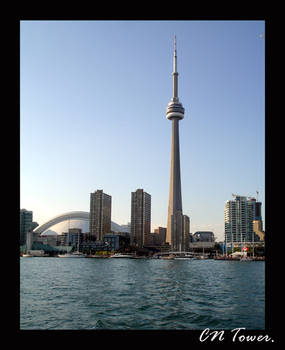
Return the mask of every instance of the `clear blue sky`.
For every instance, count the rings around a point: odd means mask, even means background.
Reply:
[[[180,146],[183,213],[190,216],[190,231],[212,230],[220,241],[224,237],[224,208],[226,200],[232,199],[232,193],[254,197],[258,189],[264,212],[265,180],[265,59],[265,23],[261,21],[21,21],[20,28],[20,206],[34,212],[34,220],[41,224],[53,216],[69,211],[78,210],[89,211],[90,192],[100,189],[112,196],[112,221],[122,225],[130,221],[131,207],[131,192],[141,187],[152,196],[152,229],[160,225],[166,227],[167,219],[170,163],[171,123],[164,115],[172,94],[173,40],[176,33],[179,77],[179,97],[185,109],[185,117],[180,123]]]

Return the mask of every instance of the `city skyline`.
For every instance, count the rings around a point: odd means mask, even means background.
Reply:
[[[131,192],[141,187],[152,196],[152,232],[158,226],[167,227],[167,219],[171,133],[165,115],[165,109],[172,91],[172,83],[169,78],[172,72],[173,38],[175,33],[179,43],[179,95],[187,112],[180,133],[181,166],[183,170],[181,175],[183,210],[190,218],[190,232],[209,230],[221,241],[224,237],[224,205],[234,192],[244,196],[255,196],[258,189],[263,212],[262,217],[264,222],[265,194],[264,136],[265,132],[264,93],[264,21],[20,21],[20,182],[20,207],[34,212],[34,220],[40,224],[61,213],[76,210],[89,211],[89,194],[100,188],[112,196],[112,221],[122,225],[131,221]]]

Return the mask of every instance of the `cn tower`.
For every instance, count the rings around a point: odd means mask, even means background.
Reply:
[[[174,44],[173,74],[173,96],[168,104],[166,112],[166,116],[172,123],[172,134],[171,155],[170,178],[169,196],[168,215],[166,241],[171,245],[171,251],[184,251],[184,220],[182,210],[181,182],[180,167],[179,133],[179,120],[184,119],[184,109],[178,97],[178,79],[177,64],[176,41],[176,37],[175,35]]]

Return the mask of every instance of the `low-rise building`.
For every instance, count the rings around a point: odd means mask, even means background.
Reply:
[[[128,232],[121,232],[119,233],[113,233],[105,234],[104,237],[104,241],[106,245],[107,243],[107,249],[110,251],[117,251],[117,250],[126,248],[130,243],[130,236]]]
[[[193,241],[196,242],[214,242],[215,240],[214,233],[210,231],[198,231],[194,233],[193,237]]]
[[[69,229],[68,232],[64,232],[62,233],[61,242],[63,242],[63,245],[72,246],[76,247],[82,242],[83,238],[82,230],[79,228],[71,228],[73,229]]]
[[[159,245],[161,245],[165,244],[166,240],[166,234],[167,230],[166,227],[159,227],[154,230],[154,233],[158,234],[158,237]]]
[[[147,240],[145,240],[145,242],[144,247],[148,247],[160,245],[160,243],[159,234],[155,233],[149,233],[147,236]]]
[[[37,236],[36,242],[41,243],[45,245],[48,245],[53,247],[57,246],[57,235],[43,235],[38,237]]]
[[[214,233],[210,231],[198,231],[191,235],[191,238],[189,244],[190,249],[196,248],[209,249],[214,247],[215,245],[215,240]]]
[[[189,245],[190,249],[197,249],[195,248],[204,249],[210,249],[214,248],[215,244],[215,242],[213,241],[192,241],[194,242],[190,242]]]

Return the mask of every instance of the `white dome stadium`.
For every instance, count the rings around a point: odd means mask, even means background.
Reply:
[[[73,228],[77,228],[81,229],[83,233],[89,232],[89,212],[69,212],[57,216],[51,219],[45,223],[37,227],[34,231],[35,232],[41,235],[60,235],[64,232],[68,232],[69,229]],[[111,222],[111,230],[115,232],[126,232],[126,228],[121,227],[120,225],[112,221]]]

